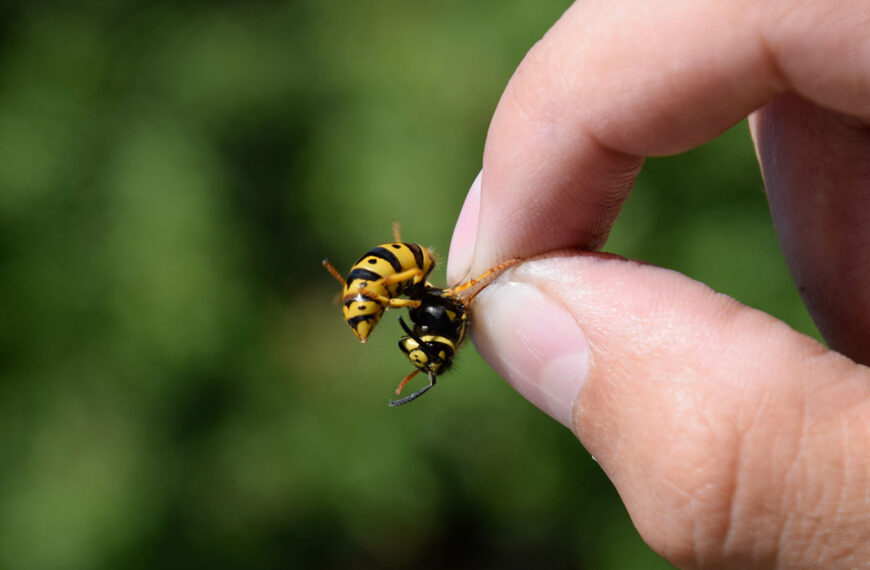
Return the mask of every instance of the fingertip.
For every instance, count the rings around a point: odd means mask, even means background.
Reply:
[[[520,282],[494,283],[479,296],[474,309],[481,319],[474,321],[474,342],[482,356],[524,397],[554,419],[570,428],[574,403],[586,380],[590,363],[590,349],[584,334],[570,312],[563,306],[534,285]]]
[[[450,244],[447,266],[447,281],[451,284],[460,283],[469,273],[473,259],[480,207],[481,181],[481,175],[479,172],[469,190],[458,218]]]

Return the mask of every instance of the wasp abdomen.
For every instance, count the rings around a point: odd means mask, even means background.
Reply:
[[[430,251],[418,244],[402,242],[394,242],[380,245],[370,250],[357,260],[344,283],[342,298],[342,311],[345,319],[359,340],[365,342],[387,307],[417,306],[419,301],[396,299],[402,296],[415,297],[420,295],[426,286],[426,278],[434,267],[434,258]]]

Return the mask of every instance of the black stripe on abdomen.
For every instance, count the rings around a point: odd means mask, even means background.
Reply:
[[[413,255],[418,268],[423,269],[424,267],[424,258],[421,246],[415,243],[404,243],[404,245],[410,249]]]
[[[360,280],[369,282],[381,280],[384,276],[370,270],[362,268],[354,268],[348,276],[346,283],[348,286],[355,280]]]
[[[377,247],[368,252],[366,257],[370,256],[382,259],[390,263],[396,273],[400,273],[403,269],[401,264],[397,257],[390,251],[382,247]]]
[[[355,329],[359,323],[370,320],[379,320],[381,313],[379,312],[377,313],[372,313],[360,315],[351,318],[347,320],[348,325]]]

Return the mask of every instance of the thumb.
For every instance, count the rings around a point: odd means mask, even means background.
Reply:
[[[741,567],[834,567],[870,557],[870,371],[774,319],[675,272],[605,255],[565,251],[523,263],[483,291],[474,305],[474,340],[481,353],[519,393],[572,430],[612,479],[640,533],[653,549],[677,565],[695,567],[735,564]]]

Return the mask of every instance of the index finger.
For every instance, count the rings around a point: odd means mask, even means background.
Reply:
[[[821,106],[863,117],[870,116],[870,101],[866,68],[868,35],[864,2],[833,2],[829,3],[716,1],[612,2],[593,0],[574,4],[525,57],[504,92],[491,123],[484,153],[481,196],[468,198],[465,210],[479,208],[479,215],[463,211],[459,224],[476,226],[476,231],[458,227],[451,249],[448,273],[452,281],[507,258],[526,257],[562,247],[601,248],[646,156],[670,154],[686,150],[718,135],[778,94],[793,91]],[[476,234],[473,247],[462,237]]]

